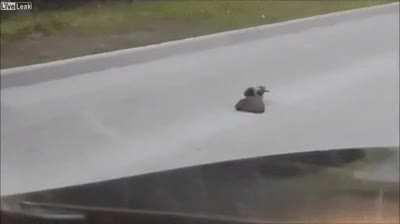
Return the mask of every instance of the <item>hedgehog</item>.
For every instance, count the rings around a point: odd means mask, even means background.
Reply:
[[[235,109],[238,111],[248,112],[255,113],[264,113],[265,111],[265,105],[263,101],[263,96],[265,92],[269,92],[269,90],[267,90],[265,86],[260,86],[256,87],[250,87],[245,90],[243,94],[244,94],[245,98],[240,100],[235,106]]]

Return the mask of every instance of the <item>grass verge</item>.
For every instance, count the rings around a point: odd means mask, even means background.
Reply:
[[[85,4],[79,7],[49,11],[43,10],[35,10],[29,13],[5,16],[1,21],[1,68],[30,64],[125,48],[140,46],[194,36],[259,25],[272,23],[338,11],[394,2],[394,0],[346,0],[278,1],[264,0],[262,1],[168,1],[98,2]]]

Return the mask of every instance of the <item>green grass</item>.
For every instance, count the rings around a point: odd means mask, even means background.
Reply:
[[[391,2],[391,0],[361,0],[329,1],[323,0],[321,1],[186,1],[121,3],[89,5],[83,7],[61,11],[39,11],[27,16],[13,16],[2,19],[1,24],[1,30],[2,38],[8,39],[19,38],[25,38],[36,32],[45,35],[51,35],[64,32],[72,32],[84,35],[98,35],[98,33],[131,32],[137,30],[146,30],[155,23],[164,21],[208,27],[212,31],[220,31],[270,23],[337,11],[369,6]]]
[[[247,27],[278,22],[332,12],[395,2],[395,0],[342,0],[284,1],[277,0],[273,1],[264,0],[260,1],[215,1],[153,1],[147,2],[139,1],[131,3],[127,2],[121,2],[91,3],[80,7],[61,10],[45,11],[36,10],[27,15],[11,15],[1,19],[1,39],[2,49],[18,42],[32,40],[39,41],[46,41],[45,37],[55,37],[61,40],[71,36],[80,38],[95,37],[106,37],[112,35],[141,34],[136,39],[119,46],[107,46],[101,49],[92,49],[82,50],[77,53],[60,52],[60,58],[74,56],[96,52],[144,45],[159,42]],[[51,60],[58,57],[50,56],[39,56],[29,61],[26,57],[23,61],[10,65],[18,65]],[[11,57],[2,50],[2,57]],[[29,44],[26,44],[25,48],[29,48]],[[6,61],[14,60],[10,58]]]

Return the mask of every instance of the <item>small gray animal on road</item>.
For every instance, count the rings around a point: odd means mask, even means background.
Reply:
[[[240,111],[256,113],[264,113],[265,111],[265,105],[263,101],[263,96],[265,92],[269,92],[269,90],[267,90],[265,86],[260,86],[256,87],[250,87],[245,90],[244,94],[245,98],[240,100],[235,106],[236,110]]]

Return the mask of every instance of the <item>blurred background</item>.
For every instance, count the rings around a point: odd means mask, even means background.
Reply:
[[[394,2],[397,0],[328,0],[296,1],[292,0],[232,1],[221,0],[207,1],[185,1],[127,0],[114,1],[100,0],[76,0],[72,1],[56,0],[32,0],[33,9],[25,11],[1,11],[1,69],[6,68],[45,62],[114,50],[141,46],[202,35],[236,29],[329,13],[333,12]]]

